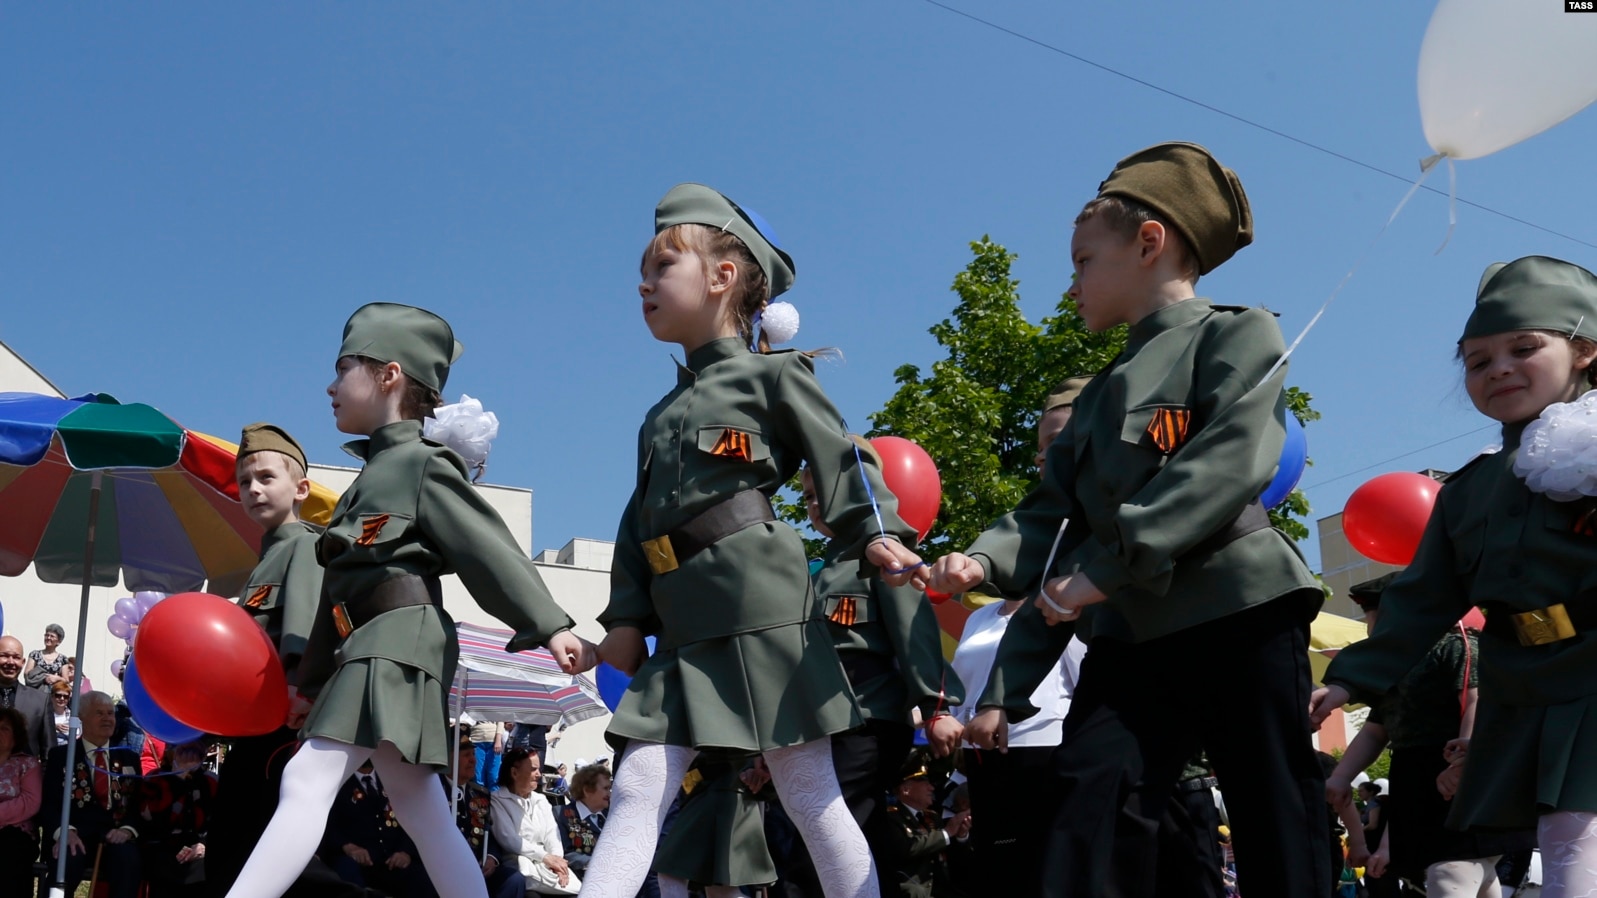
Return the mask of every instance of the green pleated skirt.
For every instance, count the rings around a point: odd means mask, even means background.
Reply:
[[[703,770],[707,777],[687,796],[657,849],[656,869],[659,873],[702,885],[758,886],[776,882],[777,876],[764,831],[764,815],[760,802],[747,792],[738,779],[742,764],[741,758],[732,763],[718,762]]]
[[[1515,706],[1493,703],[1483,689],[1466,767],[1448,824],[1451,828],[1534,829],[1541,814],[1557,811],[1597,812],[1597,695],[1561,704],[1542,706]]]

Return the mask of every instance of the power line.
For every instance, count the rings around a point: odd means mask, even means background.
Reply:
[[[1382,467],[1400,459],[1436,448],[1462,438],[1482,431],[1502,426],[1496,422],[1483,426],[1383,460],[1349,472],[1309,485],[1301,487],[1304,491],[1317,488]]]
[[[1276,137],[1409,185],[1414,185],[1416,180],[1250,119],[1243,116],[1141,78],[936,0],[921,0],[925,3],[1072,60],[1166,95],[1172,98],[1225,117]],[[1589,248],[1597,249],[1597,244],[1470,200],[1454,196],[1453,201],[1498,217]],[[1420,189],[1446,198],[1450,194],[1433,187],[1421,185]]]

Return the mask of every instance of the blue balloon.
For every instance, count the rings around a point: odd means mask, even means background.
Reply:
[[[1288,412],[1286,418],[1286,438],[1275,476],[1260,496],[1261,503],[1267,508],[1274,508],[1283,503],[1297,486],[1306,467],[1307,455],[1306,435],[1296,416]]]
[[[631,681],[631,677],[618,669],[602,661],[594,670],[594,680],[601,699],[609,710],[614,712]],[[656,637],[646,636],[645,641],[648,654],[653,655],[656,645]]]
[[[124,697],[134,721],[149,735],[169,744],[180,744],[193,741],[202,737],[203,733],[176,720],[159,707],[143,686],[137,672],[136,659],[130,658],[123,670]]]

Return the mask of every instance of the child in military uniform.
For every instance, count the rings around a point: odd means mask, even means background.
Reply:
[[[762,331],[770,300],[792,285],[794,265],[755,217],[709,187],[686,183],[673,188],[655,209],[655,236],[643,254],[640,290],[644,319],[655,339],[683,347],[675,388],[649,411],[640,433],[638,482],[619,527],[610,603],[599,619],[608,632],[600,653],[612,665],[635,674],[612,719],[609,736],[628,743],[616,770],[612,812],[585,881],[587,894],[631,898],[642,883],[667,805],[699,748],[763,752],[781,800],[816,857],[828,898],[875,895],[871,855],[837,788],[829,736],[860,726],[861,716],[814,600],[802,541],[792,528],[776,520],[768,499],[806,463],[813,469],[824,519],[870,574],[876,565],[919,577],[919,558],[905,546],[916,534],[895,515],[896,504],[876,474],[864,469],[836,410],[822,392],[807,353],[772,353]],[[645,660],[644,634],[657,634],[659,648]]]
[[[967,550],[938,559],[931,572],[933,589],[959,593],[979,586],[1012,597],[1043,592],[1007,629],[967,738],[985,748],[1002,748],[1007,722],[1033,713],[1026,698],[1056,664],[1081,610],[1096,605],[1088,650],[1052,767],[1062,792],[1043,862],[1045,895],[1098,896],[1112,880],[1125,895],[1152,894],[1159,819],[1185,762],[1202,746],[1213,762],[1236,826],[1242,891],[1262,895],[1323,895],[1330,880],[1322,775],[1308,736],[1307,628],[1324,597],[1291,541],[1271,527],[1258,497],[1273,475],[1285,437],[1281,333],[1267,310],[1219,306],[1195,297],[1195,283],[1252,240],[1251,212],[1239,179],[1200,146],[1167,142],[1122,159],[1078,217],[1071,247],[1076,278],[1069,292],[1090,330],[1129,325],[1127,348],[1083,389],[1071,419],[1048,450],[1042,485]],[[1180,687],[1198,671],[1227,684],[1228,714],[1214,714]]]
[[[273,641],[290,683],[294,682],[320,599],[323,572],[315,552],[321,529],[299,519],[300,506],[310,493],[306,457],[300,445],[283,429],[265,422],[244,427],[237,452],[236,475],[244,511],[264,530],[260,560],[240,595],[240,604],[249,609]],[[269,734],[233,738],[218,775],[205,876],[208,894],[226,895],[277,807],[282,772],[292,753],[308,704],[290,687],[291,715],[283,727]]]
[[[1472,737],[1451,747],[1467,758],[1447,822],[1452,828],[1539,829],[1546,898],[1565,898],[1597,889],[1597,770],[1597,589],[1596,485],[1584,460],[1597,437],[1589,422],[1597,344],[1597,277],[1576,265],[1534,255],[1486,269],[1459,342],[1466,390],[1478,411],[1502,424],[1502,451],[1476,458],[1444,483],[1412,564],[1385,589],[1373,635],[1338,654],[1313,698],[1315,724],[1351,698],[1370,703],[1391,692],[1472,605],[1482,608],[1488,621],[1479,641],[1479,702]]]
[[[376,302],[357,309],[346,324],[329,393],[339,430],[368,437],[345,447],[367,464],[342,497],[317,547],[325,578],[322,598],[298,673],[298,689],[315,700],[302,733],[306,740],[285,771],[280,806],[229,895],[233,898],[278,898],[311,857],[339,787],[364,761],[371,759],[385,785],[397,819],[412,835],[433,884],[445,898],[486,898],[486,887],[480,866],[454,828],[454,815],[434,776],[446,767],[454,747],[446,737],[446,700],[458,650],[453,623],[442,607],[439,576],[456,572],[479,606],[516,629],[510,652],[545,644],[566,671],[591,663],[592,648],[570,632],[572,621],[553,601],[530,559],[471,482],[461,456],[421,435],[422,419],[432,412],[459,348],[448,323],[425,309]]]

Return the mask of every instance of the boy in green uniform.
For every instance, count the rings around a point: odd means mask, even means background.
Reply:
[[[966,737],[980,746],[1002,748],[1007,721],[1031,714],[1027,697],[1057,660],[1082,609],[1096,604],[1090,647],[1053,764],[1062,793],[1044,860],[1045,895],[1098,896],[1114,881],[1124,895],[1152,894],[1159,818],[1185,762],[1202,746],[1213,761],[1237,827],[1236,849],[1245,892],[1292,897],[1324,894],[1329,879],[1322,775],[1309,740],[1307,629],[1324,596],[1290,540],[1271,527],[1258,497],[1272,477],[1285,437],[1283,341],[1271,313],[1194,299],[1194,284],[1253,239],[1250,207],[1237,176],[1198,145],[1167,142],[1123,159],[1077,218],[1071,253],[1077,278],[1069,292],[1090,330],[1130,325],[1126,350],[1083,390],[1069,424],[1049,448],[1042,485],[963,553],[943,557],[931,570],[932,589],[957,593],[981,586],[1008,597],[1043,592],[1006,631],[993,672]],[[1200,671],[1226,684],[1227,714],[1192,700],[1179,686]]]
[[[240,595],[240,603],[249,610],[271,639],[292,685],[310,633],[321,594],[322,570],[315,553],[320,529],[299,519],[299,511],[310,490],[305,452],[285,430],[269,423],[255,423],[243,428],[235,467],[241,501],[247,514],[266,531],[261,543],[261,558]],[[307,706],[290,686],[291,712],[284,726],[269,734],[234,738],[219,773],[215,811],[211,822],[206,877],[209,894],[225,895],[276,809],[283,768],[291,755]]]

